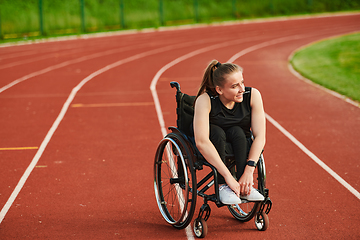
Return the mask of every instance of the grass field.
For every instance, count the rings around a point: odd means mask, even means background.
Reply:
[[[280,16],[287,16],[297,14],[306,14],[341,11],[352,11],[360,9],[360,0],[354,0],[255,0],[248,1],[240,0],[130,0],[25,0],[0,0],[0,39],[29,37],[42,35],[43,36],[58,35],[126,29],[134,29],[203,22],[209,22],[240,19],[258,18]]]
[[[355,34],[347,35],[318,42],[296,52],[291,60],[294,69],[300,73],[305,77],[320,85],[346,96],[360,103],[360,33]]]

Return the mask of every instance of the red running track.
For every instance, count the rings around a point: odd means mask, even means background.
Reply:
[[[223,238],[260,239],[359,239],[357,228],[360,222],[359,211],[359,149],[360,109],[329,93],[294,76],[288,68],[288,57],[295,49],[318,40],[360,30],[360,14],[253,22],[151,31],[13,46],[0,48],[0,165],[1,182],[0,187],[0,239],[7,239],[171,239],[193,239],[192,231],[174,229],[163,220],[156,204],[153,188],[153,160],[155,151],[162,134],[150,85],[154,82],[166,128],[176,124],[174,90],[169,88],[169,81],[179,81],[183,91],[189,94],[195,94],[205,67],[214,58],[222,62],[232,60],[243,67],[246,85],[258,88],[262,93],[268,118],[265,156],[267,171],[267,183],[274,206],[269,215],[271,227],[265,232],[257,232],[253,221],[241,224],[232,217],[226,208],[218,208],[212,203],[212,213],[208,223],[209,230],[208,239]],[[315,156],[310,157],[273,124],[272,118]],[[312,159],[321,160],[332,172],[327,171]]]

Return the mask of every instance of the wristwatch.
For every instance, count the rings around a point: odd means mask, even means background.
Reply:
[[[254,161],[250,160],[248,161],[247,162],[248,167],[249,166],[256,167],[257,163]]]

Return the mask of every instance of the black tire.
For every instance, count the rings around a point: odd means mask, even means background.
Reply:
[[[261,202],[247,202],[239,204],[228,205],[228,208],[231,214],[238,220],[242,222],[246,222],[252,219],[258,211],[260,207]],[[263,157],[261,156],[258,162],[256,169],[255,169],[253,178],[254,180],[254,187],[258,189],[260,193],[264,195],[265,183],[266,177],[264,165]]]
[[[206,236],[208,232],[208,227],[206,221],[203,219],[195,219],[193,229],[196,237],[201,238],[207,237]]]
[[[169,133],[159,144],[155,155],[154,172],[154,186],[157,203],[160,211],[165,220],[176,228],[182,229],[188,226],[192,219],[195,210],[197,193],[196,173],[193,164],[193,156],[183,138],[177,134],[173,133]]]
[[[264,231],[268,228],[269,224],[269,220],[268,215],[264,212],[260,213],[262,214],[256,214],[255,217],[255,225],[259,231]]]

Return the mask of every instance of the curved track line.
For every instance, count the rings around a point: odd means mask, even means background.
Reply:
[[[299,141],[269,115],[265,113],[267,120],[271,123],[281,132],[288,138],[307,155],[314,161],[334,178],[360,200],[360,193],[349,184],[335,172],[322,161],[314,154],[309,150]],[[266,42],[259,44],[253,46],[243,50],[235,55],[229,59],[229,62],[232,62],[249,52],[257,50],[261,48],[276,44],[282,42],[290,40],[297,39],[296,37],[292,38],[293,37],[286,37],[284,38],[276,39],[272,41]]]
[[[123,47],[116,50],[111,50],[103,52],[97,53],[71,60],[60,63],[32,73],[26,75],[13,81],[5,86],[0,88],[0,93],[10,88],[19,83],[29,79],[30,78],[58,69],[72,64],[78,63],[95,58],[100,57],[127,50],[134,48],[137,48],[134,46],[132,47]]]
[[[137,45],[133,45],[135,46],[126,47],[122,47],[115,50],[110,50],[103,52],[92,54],[75,59],[74,59],[57,64],[43,69],[26,75],[13,81],[10,83],[0,88],[0,93],[1,93],[19,83],[29,79],[51,71],[54,70],[73,64],[78,63],[96,58],[101,57],[128,50],[136,49],[140,47]]]
[[[57,129],[65,115],[71,103],[75,97],[78,91],[89,81],[95,77],[109,70],[129,62],[152,55],[163,52],[171,50],[175,48],[183,46],[185,44],[177,44],[156,49],[145,52],[138,54],[132,56],[118,61],[102,68],[94,72],[87,77],[82,80],[77,86],[73,88],[70,94],[64,104],[58,116],[42,142],[36,154],[27,168],[11,195],[2,209],[0,213],[0,225],[3,220],[5,216],[15,200],[25,183],[31,173],[35,167],[46,148],[53,135]]]
[[[280,38],[265,42],[249,47],[239,52],[231,57],[227,62],[233,62],[240,57],[248,53],[259,49],[265,47],[279,43],[285,42],[287,41],[294,40],[307,37],[308,36],[300,35],[294,35],[296,36],[292,36],[284,37]]]

